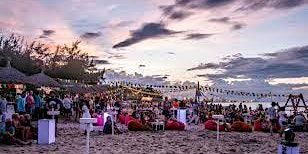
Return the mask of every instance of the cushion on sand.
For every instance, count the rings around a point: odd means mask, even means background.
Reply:
[[[133,131],[146,131],[146,127],[140,122],[136,120],[131,120],[128,124],[128,130]]]
[[[204,125],[205,129],[210,130],[217,131],[217,122],[213,120],[210,120],[206,121]],[[224,131],[225,129],[223,125],[220,125],[219,127],[219,131]]]
[[[167,120],[166,128],[165,126],[166,130],[180,130],[181,131],[185,129],[185,127],[184,123],[174,120],[169,120],[168,122]]]
[[[254,131],[262,131],[262,124],[260,119],[257,119],[254,123]]]
[[[126,127],[131,120],[135,120],[132,116],[128,115],[126,115],[125,119],[125,123]]]
[[[235,121],[232,125],[231,128],[232,131],[245,132],[251,132],[252,130],[251,126],[244,122],[239,121]]]
[[[97,121],[96,126],[103,126],[103,122],[104,124],[103,119],[102,115],[97,115]]]
[[[121,124],[125,124],[125,117],[122,113],[119,117],[119,120]]]

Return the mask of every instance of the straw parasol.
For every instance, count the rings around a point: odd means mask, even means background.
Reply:
[[[40,86],[41,88],[41,86],[50,87],[61,87],[61,84],[56,81],[52,78],[48,76],[42,71],[42,72],[31,76],[27,78],[27,82],[36,86]]]
[[[86,87],[81,85],[66,85],[65,88],[67,91],[77,93],[91,93],[92,91],[93,90],[88,90],[90,89]]]
[[[90,87],[92,88],[94,92],[102,92],[107,90],[108,88],[108,86],[96,85]]]
[[[11,83],[25,83],[26,79],[26,75],[16,69],[12,67],[11,68],[10,60],[8,60],[7,65],[8,66],[0,68],[0,82]]]

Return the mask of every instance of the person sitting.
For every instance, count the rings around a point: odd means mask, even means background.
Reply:
[[[13,125],[12,126],[12,121],[9,119],[7,119],[5,123],[2,125],[2,129],[1,131],[3,138],[3,143],[10,145],[15,144],[19,144],[24,145],[31,144],[31,142],[24,142],[16,138],[15,137],[15,129]]]
[[[151,122],[154,121],[149,117],[151,116],[146,115],[143,113],[142,115],[141,113],[140,120],[141,118],[141,123],[145,126],[147,130],[153,130]]]
[[[270,126],[269,122],[265,119],[265,115],[261,115],[259,119],[257,119],[254,123],[254,131],[270,132]]]
[[[107,120],[105,124],[103,129],[103,133],[108,134],[112,134],[112,121],[110,115],[109,117],[108,115]],[[121,134],[122,132],[118,129],[116,125],[114,123],[114,133],[117,134]]]
[[[20,140],[27,141],[28,138],[27,133],[26,127],[22,126],[20,122],[20,118],[18,114],[13,114],[12,117],[12,124],[14,128],[16,131],[16,136],[21,138],[22,139]]]
[[[295,131],[303,131],[305,123],[306,123],[306,119],[301,111],[300,113],[299,113],[294,117],[295,127]]]

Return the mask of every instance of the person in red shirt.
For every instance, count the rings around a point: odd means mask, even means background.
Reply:
[[[175,101],[173,103],[173,108],[174,108],[178,109],[179,107],[179,103],[177,99],[175,99]]]
[[[26,109],[29,114],[32,115],[34,108],[35,101],[33,95],[33,91],[30,91],[29,94],[26,99]]]

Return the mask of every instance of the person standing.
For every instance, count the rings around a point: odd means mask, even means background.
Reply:
[[[295,129],[297,131],[303,131],[305,126],[306,120],[306,119],[303,114],[304,113],[300,112],[294,117]]]
[[[64,115],[68,120],[71,114],[72,104],[70,97],[67,95],[65,95],[65,99],[64,97],[63,101]]]
[[[60,110],[61,101],[58,98],[57,99],[55,94],[56,93],[52,92],[49,94],[51,95],[50,98],[49,97],[46,101],[46,107],[47,111],[53,111],[51,110],[58,111]],[[58,119],[58,115],[56,115],[54,116],[55,120],[55,127],[56,137],[57,135],[57,127]],[[53,116],[49,116],[49,119],[53,118],[51,117]]]
[[[20,114],[18,115],[22,115],[26,113],[26,94],[24,91],[20,97],[18,94],[17,98],[16,102],[17,100],[17,112]]]
[[[6,118],[7,110],[6,105],[7,107],[7,101],[6,103],[5,98],[4,100],[0,94],[0,115],[2,115],[2,119],[1,119],[3,123],[5,122]]]
[[[273,134],[273,128],[276,127],[277,123],[276,110],[275,108],[276,104],[277,103],[273,102],[272,103],[270,108],[268,108],[267,113],[268,118],[270,122],[270,131],[272,137]]]
[[[35,105],[34,103],[35,108],[34,112],[35,116],[33,116],[37,119],[41,118],[40,117],[40,113],[41,101],[42,100],[40,96],[38,90],[36,93],[35,91],[34,98]]]
[[[199,111],[199,106],[197,102],[195,101],[192,105],[192,117],[188,124],[190,125],[193,121],[195,121],[195,125],[198,125],[199,119],[199,115],[198,117]]]
[[[35,103],[33,95],[33,91],[30,91],[27,97],[26,98],[26,111],[29,113],[27,114],[33,115],[34,105]]]
[[[285,129],[288,123],[288,119],[287,115],[285,111],[285,107],[280,107],[280,111],[278,112],[279,120],[280,121],[278,121],[281,128],[280,133],[280,137],[282,137],[284,129]]]

